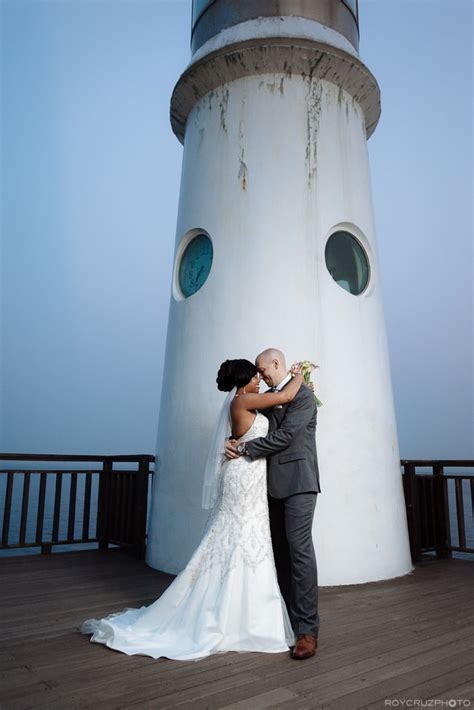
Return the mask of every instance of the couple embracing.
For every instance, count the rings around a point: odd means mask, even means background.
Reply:
[[[317,411],[314,395],[304,383],[301,373],[288,371],[283,354],[274,348],[260,353],[254,364],[246,360],[228,360],[221,365],[217,378],[218,389],[228,392],[214,434],[204,475],[203,506],[211,509],[201,540],[188,563],[162,595],[151,606],[125,610],[100,619],[90,619],[83,624],[82,631],[92,635],[91,640],[130,655],[138,654],[182,660],[197,659],[226,651],[280,653],[292,648],[293,659],[307,659],[315,654],[319,629],[317,571],[312,535],[312,527],[317,495],[320,490],[315,438]],[[271,388],[263,394],[258,393],[261,378]]]

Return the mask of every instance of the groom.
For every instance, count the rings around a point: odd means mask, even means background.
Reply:
[[[263,411],[269,420],[269,433],[265,436],[242,443],[231,439],[226,445],[226,458],[236,458],[242,454],[252,459],[266,456],[267,460],[270,525],[279,585],[287,606],[297,641],[291,657],[304,660],[315,654],[319,629],[317,567],[312,538],[312,526],[317,494],[320,490],[315,436],[317,412],[314,396],[310,389],[303,384],[294,399],[288,404]],[[291,380],[282,351],[274,349],[268,349],[258,355],[255,363],[258,371],[267,385],[274,391],[281,390]]]

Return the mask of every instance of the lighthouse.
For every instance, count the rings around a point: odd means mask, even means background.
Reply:
[[[168,330],[157,443],[157,466],[153,484],[146,559],[151,566],[173,574],[182,570],[199,541],[208,513],[201,508],[203,472],[211,435],[223,398],[215,383],[219,363],[228,358],[253,358],[267,347],[278,347],[291,360],[314,359],[320,366],[315,378],[316,392],[323,403],[318,412],[317,442],[321,487],[317,503],[313,531],[320,585],[343,585],[386,579],[409,573],[411,567],[374,222],[367,143],[380,117],[380,92],[375,78],[358,56],[359,22],[357,0],[194,0],[190,62],[176,84],[171,100],[171,126],[184,147]]]

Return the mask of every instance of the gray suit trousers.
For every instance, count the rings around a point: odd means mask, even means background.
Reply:
[[[296,634],[309,634],[318,635],[320,621],[318,611],[318,585],[316,560],[312,537],[312,526],[317,496],[315,492],[295,494],[282,499],[269,496],[269,511],[272,540],[279,585],[288,610],[293,629]]]

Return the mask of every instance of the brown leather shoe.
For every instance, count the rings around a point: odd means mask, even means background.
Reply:
[[[297,641],[292,654],[292,658],[299,660],[305,659],[314,656],[317,648],[317,638],[315,635],[305,634],[301,634],[297,636]]]

